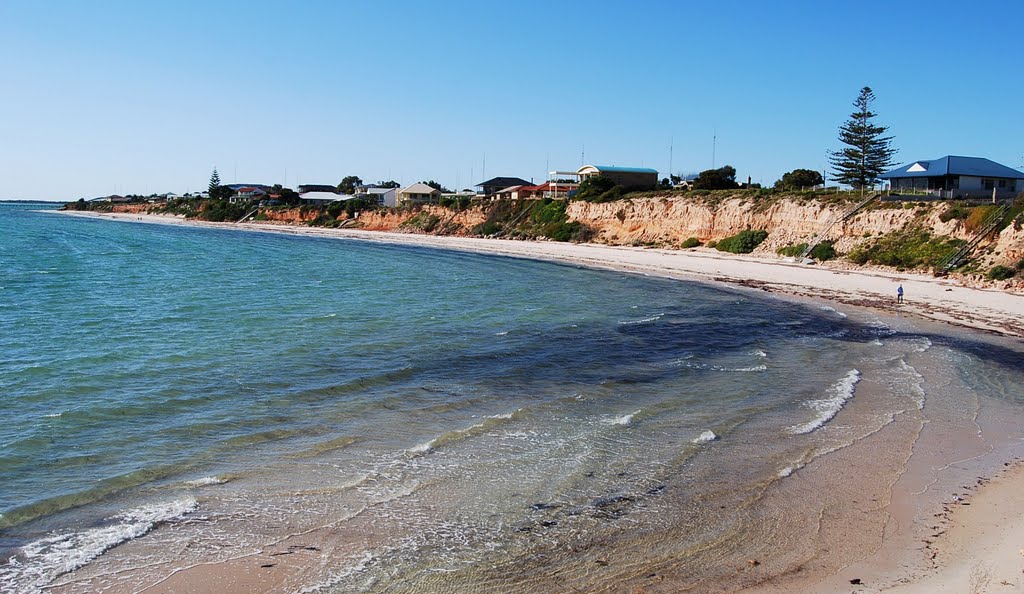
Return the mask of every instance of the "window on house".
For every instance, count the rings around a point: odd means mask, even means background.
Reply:
[[[1001,190],[1002,189],[1006,187],[1006,180],[1001,179],[1001,180],[998,181],[998,186]]]
[[[982,180],[983,188],[987,190],[991,190],[995,187],[994,180],[992,179],[984,179]]]

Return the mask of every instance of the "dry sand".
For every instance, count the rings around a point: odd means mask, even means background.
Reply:
[[[435,236],[252,223],[224,224],[194,222],[155,214],[63,213],[144,223],[179,224],[363,240],[551,261],[662,276],[725,283],[808,298],[881,309],[901,315],[916,316],[1015,337],[1024,336],[1024,296],[999,291],[965,287],[954,280],[918,274],[853,270],[835,270],[762,257],[734,256],[703,249],[685,251],[594,245]],[[834,575],[804,583],[787,581],[758,587],[755,591],[786,592],[796,587],[805,592],[1024,592],[1024,514],[1019,503],[1024,487],[1024,465],[1007,466],[998,476],[981,478],[938,512],[935,536],[920,545],[928,548],[933,564],[928,572],[900,575],[901,555],[910,555],[910,550],[884,551],[896,556],[877,555],[855,564]],[[895,304],[896,287],[901,283],[906,291],[905,304]],[[879,584],[899,584],[879,589]]]

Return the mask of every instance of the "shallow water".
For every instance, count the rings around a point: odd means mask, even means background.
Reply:
[[[453,252],[258,233],[120,223],[58,216],[0,204],[0,250],[6,266],[0,285],[0,369],[6,421],[0,429],[0,589],[28,590],[62,584],[67,591],[136,590],[158,582],[169,587],[189,573],[175,570],[220,561],[226,572],[256,572],[276,552],[274,590],[411,591],[593,590],[642,583],[653,573],[689,584],[727,584],[728,563],[798,534],[828,535],[783,501],[788,492],[809,509],[831,509],[822,470],[845,456],[893,460],[862,488],[885,494],[928,425],[969,432],[989,414],[1019,418],[1022,356],[1015,343],[693,283]],[[816,556],[814,543],[790,546],[775,564],[781,569]]]

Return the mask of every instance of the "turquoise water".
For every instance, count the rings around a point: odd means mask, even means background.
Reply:
[[[1016,397],[1018,353],[1004,350],[1006,362],[991,363],[984,346],[922,335],[872,317],[853,319],[835,310],[702,285],[512,259],[362,242],[216,229],[122,223],[41,213],[22,206],[0,205],[0,327],[0,375],[5,421],[0,427],[0,556],[0,586],[29,589],[82,575],[81,591],[97,587],[105,570],[147,566],[125,582],[132,589],[195,563],[222,560],[312,533],[330,561],[299,573],[291,587],[392,590],[390,575],[419,581],[426,570],[461,571],[549,546],[532,540],[543,526],[555,542],[618,539],[622,516],[646,518],[642,529],[654,534],[700,515],[693,501],[752,497],[830,449],[854,442],[899,414],[923,408],[923,378],[904,369],[928,349],[958,354],[959,377],[1007,403]],[[896,382],[860,413],[845,405],[862,386],[882,384]],[[713,540],[723,521],[710,513],[685,546]],[[185,542],[219,543],[217,550],[189,549],[156,564],[149,558]],[[507,584],[470,570],[468,583],[500,589]],[[650,512],[671,500],[686,513]],[[832,417],[843,412],[845,429],[831,428]],[[995,367],[980,374],[978,360]]]

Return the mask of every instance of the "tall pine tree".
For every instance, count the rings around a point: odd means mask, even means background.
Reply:
[[[848,120],[839,130],[839,139],[846,147],[838,151],[830,151],[829,160],[833,168],[833,179],[838,182],[862,189],[875,183],[880,175],[893,165],[893,157],[897,151],[891,147],[892,136],[882,136],[889,128],[873,124],[872,119],[877,115],[870,110],[870,104],[876,99],[870,87],[864,87],[853,104],[856,108]]]
[[[213,170],[210,180],[208,190],[209,195],[212,196],[217,188],[221,185],[220,177],[216,167]]]

